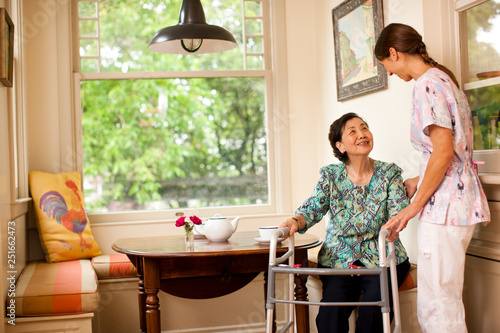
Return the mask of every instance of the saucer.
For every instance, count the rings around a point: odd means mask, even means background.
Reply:
[[[269,244],[270,242],[270,240],[265,240],[260,237],[255,237],[254,239],[258,242],[262,244]],[[279,244],[285,239],[283,238],[278,238],[277,240],[277,244]]]

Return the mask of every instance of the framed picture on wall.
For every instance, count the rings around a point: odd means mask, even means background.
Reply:
[[[342,101],[387,88],[387,73],[384,67],[375,59],[373,50],[377,39],[383,26],[383,19],[382,0],[347,0],[332,10],[334,38],[337,90],[337,100]]]
[[[0,8],[0,82],[2,82],[4,86],[8,87],[12,87],[13,77],[13,56],[14,34],[14,25],[5,8]]]

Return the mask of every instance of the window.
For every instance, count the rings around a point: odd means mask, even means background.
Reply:
[[[237,40],[239,47],[222,53],[195,55],[156,54],[148,50],[147,45],[157,30],[177,23],[181,0],[159,1],[114,0],[110,1],[87,0],[75,2],[75,58],[75,71],[80,80],[83,169],[86,206],[90,213],[131,212],[167,217],[179,212],[203,210],[208,213],[212,211],[239,212],[268,213],[276,211],[275,169],[272,163],[275,159],[275,133],[271,132],[273,103],[272,92],[276,91],[276,77],[271,56],[270,23],[270,0],[246,0],[202,1],[207,23],[221,26],[230,31]]]
[[[459,20],[460,24],[462,71],[463,88],[467,95],[470,103],[473,118],[474,134],[474,150],[496,150],[500,148],[500,38],[500,0],[492,0],[483,2],[460,12]]]
[[[24,92],[25,86],[23,82],[25,68],[22,66],[16,66],[13,74],[14,76],[13,85],[11,88],[3,89],[5,98],[2,102],[6,105],[5,112],[5,116],[8,120],[3,127],[9,134],[5,137],[9,139],[1,144],[7,148],[2,154],[3,158],[8,158],[10,165],[10,184],[5,184],[5,191],[10,187],[10,194],[5,197],[12,199],[10,203],[10,214],[7,214],[10,220],[15,220],[27,214],[30,199],[29,195],[26,141],[26,111],[24,101]],[[14,63],[20,64],[24,58],[22,38],[22,29],[15,28],[14,31],[14,45],[11,45],[11,53],[13,51]],[[14,24],[21,21],[22,3],[14,3],[6,9]],[[9,179],[6,174],[5,179]]]

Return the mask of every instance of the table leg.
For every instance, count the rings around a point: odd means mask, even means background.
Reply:
[[[146,309],[145,313],[146,319],[147,333],[161,333],[161,327],[158,292],[160,285],[160,277],[159,260],[157,259],[145,257],[143,260],[144,284],[144,288],[146,295],[146,300],[145,305]]]
[[[146,314],[146,295],[144,287],[144,276],[143,269],[142,260],[138,259],[136,262],[136,266],[138,273],[139,278],[138,285],[138,292],[139,312],[140,328],[142,333],[147,333],[146,317],[145,312]]]
[[[295,307],[296,315],[297,333],[309,333],[309,310],[307,305],[302,305],[298,304]],[[308,275],[294,275],[295,289],[295,299],[302,301],[308,301],[306,284]]]
[[[297,304],[295,307],[296,321],[297,333],[310,333],[309,310],[309,305],[301,305]],[[294,278],[295,287],[294,291],[296,300],[304,301],[308,301],[307,289],[306,284],[308,275],[295,275]],[[295,257],[295,264],[301,264],[303,268],[308,266],[308,259],[307,250],[302,249],[296,250]]]

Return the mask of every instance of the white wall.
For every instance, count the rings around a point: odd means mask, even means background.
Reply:
[[[69,14],[70,1],[63,1],[33,1],[24,3],[24,30],[23,39],[25,47],[26,65],[26,89],[27,95],[26,106],[28,115],[27,128],[29,134],[28,149],[28,169],[46,172],[55,173],[76,170],[76,149],[73,132],[82,130],[73,128],[73,120],[72,71],[70,39],[71,29]]]

